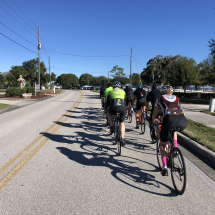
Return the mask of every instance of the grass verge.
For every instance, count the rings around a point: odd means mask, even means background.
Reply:
[[[7,108],[12,106],[13,105],[5,104],[1,104],[0,102],[0,110]]]
[[[180,133],[182,133],[184,134],[195,141],[205,146],[215,152],[215,129],[213,128],[208,127],[205,125],[204,124],[193,121],[187,118],[186,117],[187,122],[187,126],[185,130]]]
[[[49,90],[48,89],[46,90],[40,90],[40,92],[54,92],[54,90],[53,89]],[[60,89],[56,89],[55,92],[60,93],[64,91]]]

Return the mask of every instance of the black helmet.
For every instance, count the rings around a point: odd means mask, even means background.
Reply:
[[[126,88],[130,88],[129,84],[128,86],[127,84]]]
[[[155,82],[152,86],[152,90],[157,89],[159,89],[159,85],[156,83]]]
[[[112,85],[112,83],[108,83],[107,86],[107,87],[111,87]]]

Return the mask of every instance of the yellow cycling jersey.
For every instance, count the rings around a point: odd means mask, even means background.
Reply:
[[[110,90],[113,90],[113,87],[109,87],[104,90],[104,95],[107,100],[107,95]]]
[[[125,107],[125,102],[126,94],[124,90],[117,88],[114,89],[109,91],[107,95],[108,105],[107,103],[108,107],[110,105],[111,107],[116,106],[120,106]]]

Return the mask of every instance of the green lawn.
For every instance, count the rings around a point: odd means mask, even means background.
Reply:
[[[48,89],[46,90],[40,90],[40,92],[54,92],[54,90],[53,89],[49,90]],[[64,91],[61,89],[56,89],[55,92],[60,93]]]
[[[12,106],[13,105],[5,104],[1,104],[0,102],[0,110],[7,108]]]
[[[6,89],[0,89],[0,92],[6,92]]]
[[[196,122],[189,119],[187,119],[187,125],[186,129],[181,132],[195,141],[205,146],[215,152],[215,129],[213,128],[208,127],[205,125],[201,123]]]

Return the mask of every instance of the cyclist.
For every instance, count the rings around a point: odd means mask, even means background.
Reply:
[[[100,96],[102,108],[104,107],[104,90],[105,90],[107,86],[105,83],[100,89]]]
[[[121,83],[117,81],[116,80],[113,84],[113,90],[110,90],[107,95],[107,113],[111,128],[111,133],[115,133],[114,132],[113,115],[115,115],[118,113],[120,113],[120,118],[119,123],[120,121],[120,128],[122,137],[122,141],[121,143],[123,147],[125,144],[124,136],[125,134],[125,126],[124,122],[126,113],[126,108],[125,99],[126,95],[124,90],[121,89]]]
[[[134,95],[133,90],[130,86],[126,86],[125,90],[124,90],[126,94],[126,118],[127,118],[128,107],[127,106],[129,103],[130,102],[131,102],[131,106],[133,106],[133,97]]]
[[[136,111],[135,109],[136,115],[136,129],[139,129],[139,113],[142,105],[143,107],[143,111],[145,111],[145,107],[146,95],[146,91],[142,88],[142,84],[141,86],[140,84],[134,92],[133,103],[135,102],[135,99],[137,99],[136,106]]]
[[[161,95],[157,100],[156,100],[152,117],[152,121],[154,122],[159,111],[160,107],[162,111],[164,116],[161,129],[160,138],[160,149],[162,162],[163,166],[162,171],[162,175],[166,175],[167,173],[167,157],[166,159],[167,153],[167,142],[171,134],[170,133],[170,129],[175,127],[181,129],[179,130],[183,130],[185,129],[187,124],[183,109],[181,108],[179,99],[177,96],[173,95],[173,89],[170,85],[166,85],[161,88],[162,97]],[[177,132],[174,132],[174,137],[173,141],[176,148],[177,146]]]
[[[154,129],[151,128],[153,127],[152,120],[152,115],[154,110],[154,106],[157,99],[158,98],[161,96],[161,93],[159,89],[159,85],[155,83],[152,85],[152,89],[148,94],[146,98],[146,112],[148,111],[149,103],[150,102],[151,102],[152,108],[150,115],[150,130],[154,131],[153,132],[153,135],[155,139],[155,136]],[[161,116],[161,112],[160,111],[158,115],[160,114]]]
[[[104,95],[105,105],[104,105],[106,120],[107,118],[107,105],[106,107],[107,99],[107,95],[110,90],[113,90],[112,83],[108,83],[107,86],[107,87],[104,91]],[[107,124],[108,126],[108,123]]]

